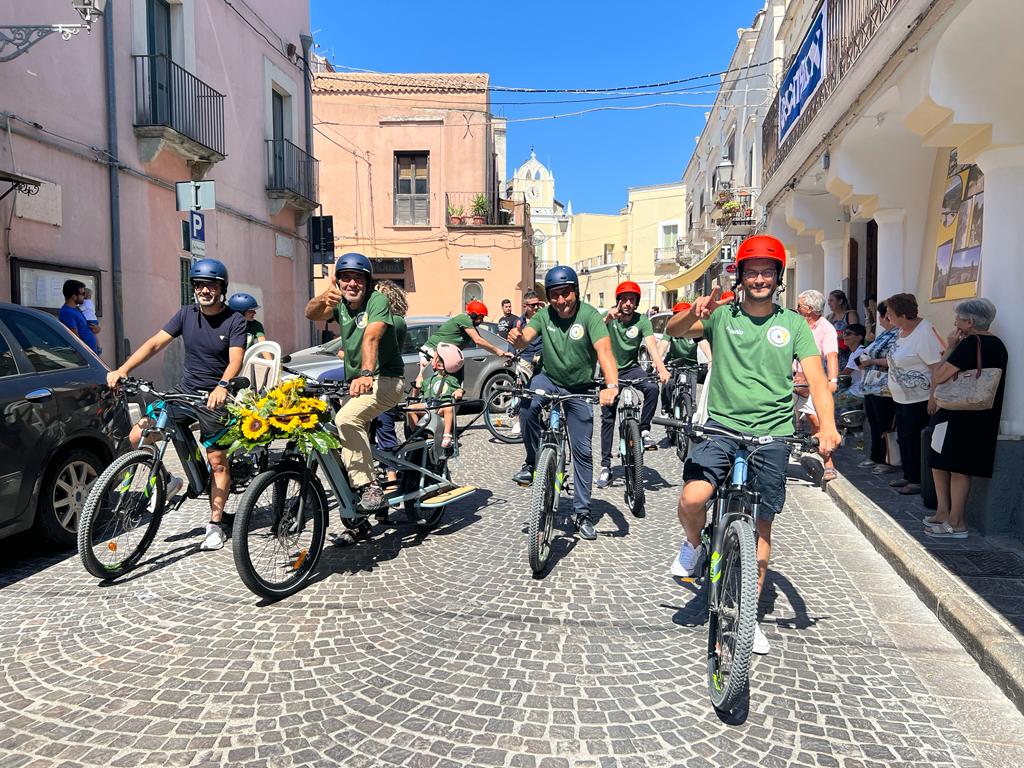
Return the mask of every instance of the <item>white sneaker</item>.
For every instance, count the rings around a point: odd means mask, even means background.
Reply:
[[[870,468],[876,466],[876,462],[870,459],[866,459],[860,462],[856,465],[861,468]]]
[[[755,623],[753,644],[752,647],[752,653],[760,655],[767,655],[770,651],[770,645],[759,624],[760,623]]]
[[[519,437],[521,434],[521,423],[517,420],[510,431],[509,434],[510,437]]]
[[[206,537],[200,546],[200,551],[212,551],[222,549],[227,538],[223,529],[219,524],[210,522],[206,527]]]
[[[169,502],[171,500],[178,494],[183,486],[183,481],[179,476],[169,475],[166,481],[165,500]]]
[[[670,570],[672,576],[682,578],[687,578],[691,576],[691,572],[694,567],[697,560],[697,548],[695,548],[685,539],[677,556],[673,561]]]

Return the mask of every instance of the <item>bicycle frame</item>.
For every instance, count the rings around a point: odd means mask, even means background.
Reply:
[[[568,451],[568,437],[565,427],[565,414],[562,400],[547,401],[542,407],[542,421],[545,425],[538,450],[538,456],[544,446],[554,446],[556,453],[556,467],[555,490],[556,494],[561,493],[565,486],[566,469],[571,457],[571,451]]]
[[[209,488],[211,478],[208,465],[203,459],[199,444],[191,430],[182,429],[177,422],[170,420],[168,404],[164,402],[158,413],[155,425],[143,429],[139,448],[152,450],[154,457],[154,464],[148,482],[151,483],[158,466],[162,466],[168,443],[173,444],[188,480],[188,497],[197,498]],[[154,433],[159,433],[162,439],[150,445],[145,444],[145,438]]]
[[[619,380],[620,388],[617,406],[617,420],[619,435],[619,456],[621,461],[626,453],[626,428],[630,420],[639,423],[644,395],[630,380]]]

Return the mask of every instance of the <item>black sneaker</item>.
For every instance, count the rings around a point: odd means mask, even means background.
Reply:
[[[362,512],[375,512],[382,509],[386,510],[387,506],[381,486],[374,484],[369,484],[363,488],[358,505],[358,510]]]
[[[528,486],[532,485],[534,469],[527,464],[525,462],[520,470],[512,478],[514,482],[522,486]]]
[[[610,467],[602,467],[596,482],[597,488],[606,488],[611,482],[611,471]]]
[[[576,520],[576,526],[581,538],[588,540],[595,540],[597,537],[597,532],[593,522],[589,515],[580,515]]]

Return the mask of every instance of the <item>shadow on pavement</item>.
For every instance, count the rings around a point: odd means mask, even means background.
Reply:
[[[38,540],[31,530],[0,541],[0,563],[4,564],[0,572],[0,589],[30,577],[77,554],[74,548],[64,551],[57,551]]]
[[[831,618],[827,616],[810,616],[807,610],[807,605],[799,591],[785,575],[773,570],[769,569],[765,579],[765,583],[760,596],[758,608],[758,621],[763,621],[766,616],[774,613],[776,603],[780,592],[784,595],[795,614],[793,618],[770,618],[777,626],[789,629],[805,629],[815,625],[821,620]]]

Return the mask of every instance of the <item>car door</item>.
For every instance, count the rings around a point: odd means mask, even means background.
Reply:
[[[0,509],[0,525],[10,522],[14,515],[9,510],[16,506],[18,516],[24,512],[32,498],[49,459],[68,434],[82,428],[83,414],[99,423],[98,408],[99,392],[87,387],[94,375],[86,358],[87,351],[55,320],[22,308],[4,307],[0,309],[0,327],[18,366],[18,374],[1,380],[4,424],[3,439],[5,453],[9,441],[17,455],[7,457],[22,475],[15,504]],[[0,468],[0,475],[8,475],[9,469]]]

